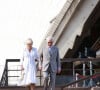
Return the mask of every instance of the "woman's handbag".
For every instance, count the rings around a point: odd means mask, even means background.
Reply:
[[[22,82],[25,76],[25,73],[23,69],[21,72],[21,75],[19,76],[18,85],[17,83],[18,86],[22,86]]]
[[[22,81],[24,78],[24,76],[25,74],[23,69],[21,72],[20,80]]]

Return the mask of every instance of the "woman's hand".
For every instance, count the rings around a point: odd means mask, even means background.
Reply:
[[[25,69],[24,68],[22,64],[21,67],[21,71]]]

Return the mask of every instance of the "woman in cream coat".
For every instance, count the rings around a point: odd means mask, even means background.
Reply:
[[[32,39],[27,39],[26,42],[26,47],[24,51],[23,52],[22,58],[21,61],[21,69],[23,73],[23,78],[21,84],[21,85],[25,86],[29,86],[30,88],[30,90],[34,90],[36,82],[36,65],[35,61],[38,61],[39,60],[39,56],[36,48],[32,47],[33,43]]]

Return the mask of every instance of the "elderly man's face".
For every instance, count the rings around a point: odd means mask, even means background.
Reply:
[[[48,46],[52,46],[53,42],[54,41],[50,40],[48,42]]]

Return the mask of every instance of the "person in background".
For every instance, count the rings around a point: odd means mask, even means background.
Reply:
[[[58,75],[61,71],[61,64],[59,55],[59,51],[57,47],[53,45],[53,37],[49,36],[46,40],[47,40],[47,46],[43,48],[42,55],[43,58],[41,67],[40,68],[41,71],[42,69],[44,81],[44,90],[47,90],[48,86],[48,82],[49,76],[50,74],[50,77],[49,90],[55,90],[55,85],[56,73],[58,73]]]
[[[29,90],[34,90],[36,82],[36,65],[35,61],[39,61],[39,56],[36,48],[32,47],[33,43],[32,39],[30,38],[26,40],[25,45],[26,43],[26,48],[24,49],[23,54],[21,60],[21,71],[24,73],[23,78],[21,84],[23,86],[27,86],[31,89]]]

